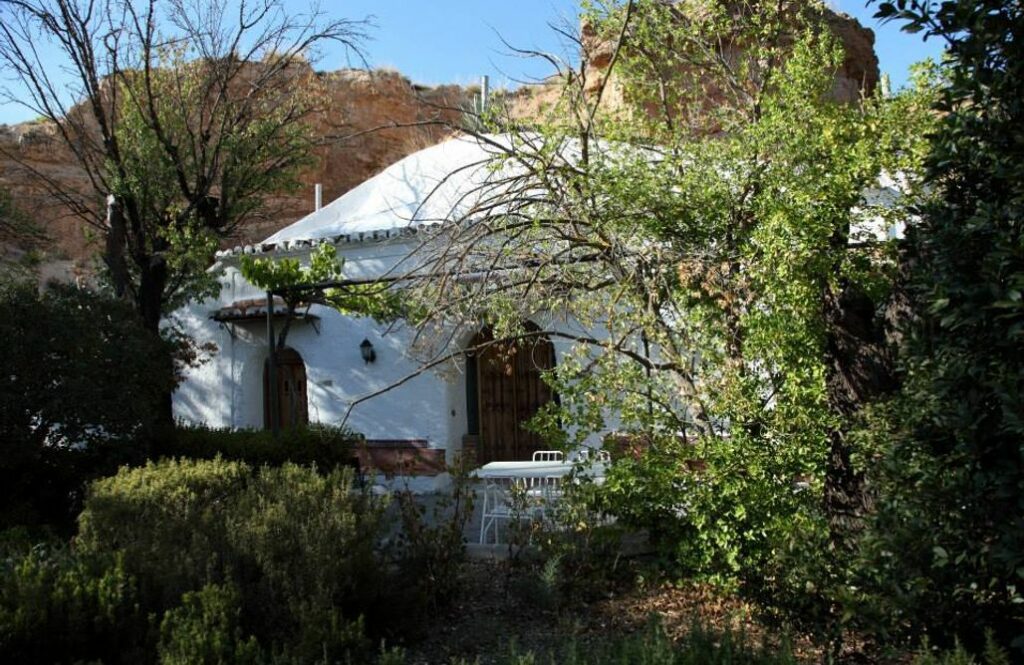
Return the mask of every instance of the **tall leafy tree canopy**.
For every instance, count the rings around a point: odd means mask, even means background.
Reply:
[[[639,0],[588,4],[584,19],[595,40],[581,41],[583,66],[561,72],[561,94],[539,121],[524,128],[493,109],[489,119],[504,138],[482,137],[496,153],[494,170],[466,224],[450,224],[426,242],[437,257],[432,272],[413,288],[427,324],[494,325],[496,338],[533,335],[522,322],[566,319],[543,332],[571,348],[551,378],[562,400],[534,424],[567,447],[610,425],[651,442],[637,462],[619,464],[605,489],[621,515],[651,527],[684,571],[719,580],[742,580],[769,599],[804,598],[810,572],[784,557],[793,552],[848,551],[865,515],[865,491],[851,436],[860,403],[892,392],[891,353],[879,314],[896,289],[897,244],[887,229],[903,202],[915,200],[930,114],[927,87],[893,97],[871,96],[841,102],[832,94],[843,51],[823,20],[825,8],[817,2],[747,3],[726,2],[672,3]],[[835,605],[819,595],[818,616],[838,623]],[[588,66],[600,54],[604,70]]]
[[[989,0],[962,0],[958,2],[886,2],[878,4],[878,16],[900,22],[905,29],[947,42],[943,92],[934,107],[941,121],[931,138],[927,169],[937,197],[922,209],[911,239],[916,264],[913,275],[915,323],[910,329],[905,358],[906,386],[881,432],[885,464],[879,467],[880,505],[870,550],[895,616],[908,616],[938,636],[955,624],[962,639],[975,639],[989,626],[1024,650],[1024,458],[1024,112],[1024,11],[1018,3]]]

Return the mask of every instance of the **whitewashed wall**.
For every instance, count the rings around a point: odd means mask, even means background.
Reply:
[[[238,324],[220,324],[209,317],[220,308],[240,300],[266,297],[264,293],[247,283],[234,265],[228,265],[222,279],[223,289],[218,299],[196,303],[176,312],[172,319],[199,343],[213,342],[218,350],[202,365],[189,371],[174,397],[175,416],[185,422],[232,428],[258,428],[263,426],[263,366],[266,355],[266,334],[264,318]],[[393,384],[414,373],[420,364],[409,355],[411,332],[402,328],[393,330],[368,318],[344,316],[330,308],[314,305],[309,313],[319,316],[319,333],[311,322],[294,321],[286,342],[302,356],[307,369],[309,417],[312,422],[340,424],[352,401]],[[381,395],[355,405],[346,423],[370,439],[425,439],[434,447],[457,453],[467,429],[465,379],[460,363],[449,363],[411,379]],[[411,249],[408,243],[388,242],[351,246],[338,253],[345,259],[346,277],[363,278],[383,274]],[[361,358],[359,343],[368,338],[376,350],[376,361],[367,365]],[[566,340],[554,339],[557,362],[571,345]],[[537,323],[571,329],[573,324],[548,317]]]

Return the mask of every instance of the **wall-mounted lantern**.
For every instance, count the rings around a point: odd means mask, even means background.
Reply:
[[[373,363],[376,359],[376,354],[373,345],[369,340],[364,338],[360,345],[360,352],[365,364]]]

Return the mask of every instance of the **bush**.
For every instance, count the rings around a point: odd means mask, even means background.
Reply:
[[[89,557],[75,556],[66,547],[42,544],[20,554],[9,552],[0,565],[0,651],[8,663],[46,663],[100,660],[107,662],[131,662],[135,659],[134,643],[140,634],[145,635],[145,617],[139,612],[133,579],[127,572],[122,558],[116,555]]]
[[[260,648],[254,636],[244,639],[241,634],[240,621],[240,600],[235,589],[229,586],[206,585],[200,591],[186,593],[182,599],[182,605],[167,612],[164,616],[160,626],[160,639],[158,650],[160,665],[235,665],[254,664],[260,662]]]
[[[1015,649],[1016,660],[1024,657],[1024,519],[1024,468],[1021,444],[1024,439],[1024,213],[1024,106],[1021,102],[1024,85],[1024,16],[1018,2],[959,0],[955,2],[879,2],[878,16],[903,23],[904,29],[944,40],[948,46],[940,71],[942,87],[931,112],[940,122],[928,138],[927,185],[934,196],[918,207],[906,240],[909,306],[915,316],[901,329],[903,385],[877,426],[877,459],[869,459],[869,480],[879,496],[865,539],[864,585],[872,590],[882,613],[914,638],[924,634],[948,646],[957,638],[969,648],[978,649],[986,627]]]
[[[441,495],[432,509],[430,519],[426,518],[427,508],[409,491],[399,492],[396,497],[401,525],[395,553],[397,558],[402,588],[407,591],[403,596],[411,609],[434,611],[454,598],[460,587],[460,569],[465,559],[464,532],[466,524],[473,514],[475,495],[471,480],[464,467],[451,469],[453,482],[451,492]]]
[[[288,464],[276,469],[263,468],[228,511],[229,548],[240,561],[239,568],[250,572],[240,580],[248,619],[256,634],[273,642],[292,645],[289,650],[302,662],[310,662],[327,654],[337,654],[360,645],[362,627],[353,622],[363,615],[375,618],[384,611],[385,573],[379,566],[376,549],[383,534],[382,505],[367,494],[353,489],[351,470],[343,469],[320,476],[310,469]]]
[[[66,285],[52,285],[42,292],[33,284],[0,284],[0,338],[8,340],[0,388],[0,527],[44,522],[70,526],[76,511],[76,498],[88,480],[116,469],[118,464],[145,456],[138,443],[147,441],[159,417],[162,402],[174,385],[171,347],[142,329],[135,313],[127,304]]]
[[[1019,658],[1024,651],[1024,594],[1021,587],[1024,558],[1018,489],[1002,491],[1001,486],[1016,488],[1024,481],[1019,469],[1005,463],[982,462],[955,450],[940,451],[904,431],[888,432],[879,427],[880,455],[874,462],[871,479],[877,492],[874,511],[860,540],[856,583],[870,594],[857,609],[858,616],[874,620],[871,628],[888,640],[912,644],[924,638],[948,648],[958,639],[970,649],[981,649],[985,628],[995,629],[999,640],[1013,645]],[[921,418],[924,410],[908,403],[897,403],[889,416],[902,427]],[[1008,439],[999,444],[1006,450]]]
[[[144,467],[121,470],[117,475],[94,482],[89,491],[79,522],[78,549],[85,554],[122,552],[128,567],[138,577],[142,594],[152,609],[164,610],[176,604],[184,593],[202,588],[205,584],[222,582],[227,569],[237,569],[239,563],[228,546],[227,511],[250,482],[252,470],[244,464],[217,459],[209,462],[171,461],[148,464]]]
[[[791,537],[795,525],[807,524],[818,511],[820,495],[813,489],[797,491],[793,483],[806,461],[797,460],[800,453],[762,444],[742,432],[733,432],[726,445],[710,437],[688,442],[673,436],[655,438],[649,447],[616,461],[598,495],[602,509],[628,528],[647,529],[662,559],[675,573],[731,586],[762,577],[764,567],[774,558],[779,543]]]
[[[137,578],[144,609],[157,615],[170,611],[162,632],[166,658],[179,658],[178,638],[209,624],[226,635],[258,635],[263,647],[296,662],[334,661],[366,649],[360,616],[381,614],[386,580],[374,552],[382,533],[382,505],[365,493],[353,489],[351,469],[341,469],[325,473],[291,464],[254,471],[247,464],[218,458],[210,461],[165,461],[127,470],[93,484],[80,519],[79,552],[89,556],[121,554],[125,569]],[[240,609],[237,626],[229,602],[236,592]],[[204,657],[227,645],[205,644]],[[229,648],[249,654],[245,641]]]
[[[219,429],[202,426],[179,426],[171,437],[159,441],[154,447],[155,457],[182,457],[192,459],[212,459],[216,457],[244,462],[252,466],[280,466],[289,462],[329,471],[341,466],[356,466],[354,450],[363,437],[352,430],[324,425],[312,425],[305,427],[282,429],[276,439],[269,430],[246,429],[242,430]]]

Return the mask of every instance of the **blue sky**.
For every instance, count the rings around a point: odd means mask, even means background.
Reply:
[[[513,2],[498,0],[335,0],[322,4],[333,12],[352,18],[372,17],[374,25],[364,48],[366,58],[371,66],[396,68],[415,82],[428,84],[451,83],[465,84],[476,82],[482,74],[490,75],[493,86],[514,85],[515,81],[543,76],[551,72],[547,66],[512,56],[502,39],[517,47],[538,49],[569,57],[569,47],[548,24],[575,24],[577,0],[517,0]],[[930,56],[938,58],[942,46],[936,41],[923,42],[920,37],[899,32],[897,25],[880,26],[872,17],[874,8],[865,8],[862,0],[844,0],[831,3],[874,30],[876,35],[876,48],[882,71],[889,74],[895,89],[906,81],[909,65]],[[22,107],[0,103],[0,123],[10,123],[30,119],[33,115]],[[318,66],[322,69],[334,69],[350,65],[342,52],[327,52]],[[308,6],[308,0],[287,0],[292,9],[303,12]]]

